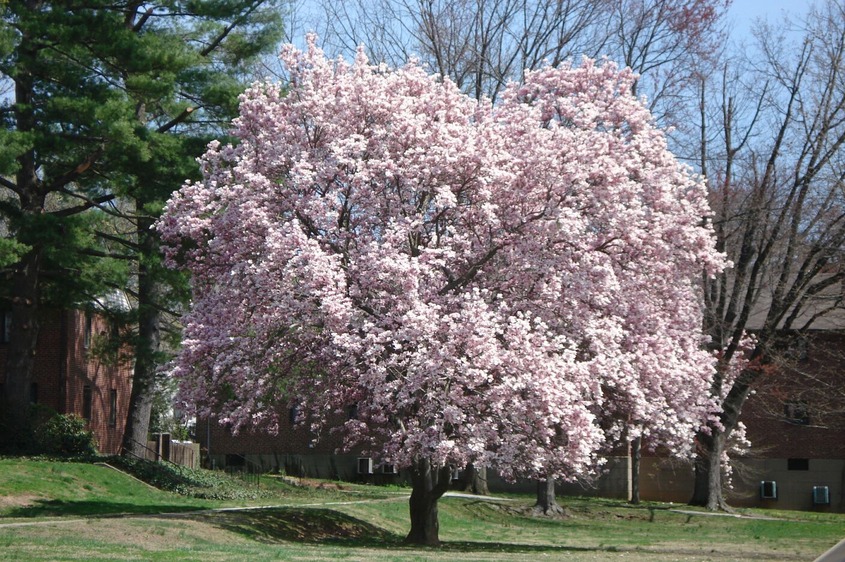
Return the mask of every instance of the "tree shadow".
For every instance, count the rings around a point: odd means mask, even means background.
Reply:
[[[185,514],[181,517],[205,522],[265,544],[275,544],[285,542],[305,543],[376,549],[398,549],[417,550],[421,548],[435,548],[441,552],[469,553],[526,554],[534,553],[559,554],[578,552],[621,552],[619,548],[612,546],[586,547],[474,541],[444,541],[439,547],[424,547],[403,543],[404,535],[399,535],[352,516],[329,509],[295,508],[271,508],[267,509],[191,514]]]
[[[143,505],[103,501],[77,501],[34,499],[31,505],[16,507],[6,512],[5,517],[32,518],[32,517],[105,516],[134,515],[153,515],[168,512],[184,512],[195,511],[203,508],[180,505],[159,504]]]
[[[343,513],[329,509],[277,508],[240,510],[186,515],[189,519],[203,521],[262,543],[296,542],[305,543],[332,543],[372,547],[382,545],[394,546],[401,543],[402,537],[369,523]]]

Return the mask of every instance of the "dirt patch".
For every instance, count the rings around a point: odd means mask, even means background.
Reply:
[[[19,494],[21,495],[7,496],[0,496],[0,510],[3,510],[13,508],[32,507],[40,498],[39,496],[26,494]]]
[[[62,536],[72,536],[75,541],[91,541],[101,545],[110,544],[117,545],[130,550],[134,549],[153,552],[171,550],[178,545],[188,545],[199,542],[205,542],[215,544],[245,544],[250,542],[248,538],[239,536],[210,522],[186,519],[157,518],[156,516],[92,519],[45,526],[40,529],[33,527],[16,530],[21,533],[46,534],[53,537]]]
[[[325,490],[348,491],[350,488],[341,484],[333,482],[329,482],[315,479],[284,476],[283,477],[279,477],[287,483],[296,486]]]

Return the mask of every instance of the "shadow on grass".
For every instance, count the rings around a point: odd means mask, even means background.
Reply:
[[[271,544],[286,542],[306,543],[341,546],[349,548],[382,549],[410,549],[430,548],[403,543],[404,535],[396,534],[349,515],[328,509],[272,508],[268,509],[195,514],[184,514],[184,518],[203,521],[262,543]],[[616,546],[581,547],[491,542],[461,541],[445,541],[438,547],[432,547],[441,552],[470,553],[544,553],[548,554],[574,552],[620,552]]]
[[[295,542],[320,543],[331,543],[372,547],[379,545],[398,545],[402,538],[372,524],[342,513],[328,509],[273,508],[244,511],[231,511],[190,515],[190,519],[200,520],[262,543]]]
[[[158,514],[166,512],[178,512],[195,511],[202,508],[180,505],[155,504],[147,505],[137,505],[129,503],[120,503],[100,501],[73,501],[36,499],[31,505],[14,508],[6,512],[4,516],[25,518],[34,517],[112,516],[130,514]]]

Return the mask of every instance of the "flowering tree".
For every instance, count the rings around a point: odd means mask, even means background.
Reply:
[[[234,130],[239,146],[211,145],[202,160],[203,182],[187,184],[173,196],[159,225],[170,260],[193,272],[194,304],[186,319],[185,345],[174,370],[181,382],[181,399],[205,415],[222,412],[234,428],[260,422],[275,427],[278,402],[297,397],[316,431],[324,430],[327,414],[355,405],[358,415],[343,426],[347,445],[361,445],[386,462],[407,468],[412,480],[410,543],[438,543],[437,501],[448,487],[450,466],[496,466],[501,474],[570,479],[594,471],[597,452],[620,427],[618,423],[599,423],[606,408],[635,416],[643,431],[672,436],[666,444],[687,442],[710,410],[707,387],[713,360],[701,348],[699,299],[696,289],[701,270],[722,267],[701,217],[707,214],[704,189],[673,158],[640,101],[630,95],[632,73],[585,59],[579,67],[544,68],[505,91],[496,107],[467,98],[450,80],[439,80],[412,63],[396,71],[370,65],[361,49],[353,63],[327,60],[311,38],[305,53],[288,46],[281,55],[290,75],[289,90],[265,83],[246,91]]]

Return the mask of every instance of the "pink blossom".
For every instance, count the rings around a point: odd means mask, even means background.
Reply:
[[[370,65],[361,51],[353,62],[326,59],[312,37],[305,53],[287,46],[281,56],[292,78],[286,90],[275,84],[256,84],[242,96],[240,117],[234,122],[235,148],[212,142],[200,162],[204,179],[175,193],[158,225],[170,264],[192,272],[195,301],[185,320],[185,345],[172,371],[180,380],[181,399],[202,413],[221,412],[234,428],[256,423],[276,425],[280,403],[301,403],[314,430],[327,430],[327,415],[357,404],[357,418],[343,425],[347,446],[361,445],[388,462],[404,467],[422,456],[440,465],[473,463],[495,466],[505,476],[552,476],[569,479],[591,473],[608,444],[631,430],[682,453],[692,442],[692,433],[713,410],[708,388],[715,361],[702,347],[699,278],[703,271],[717,272],[724,264],[702,219],[709,214],[702,182],[676,161],[641,101],[630,95],[631,72],[590,60],[528,73],[523,84],[510,86],[496,107],[466,97],[449,81],[430,76],[415,63],[393,70]]]

